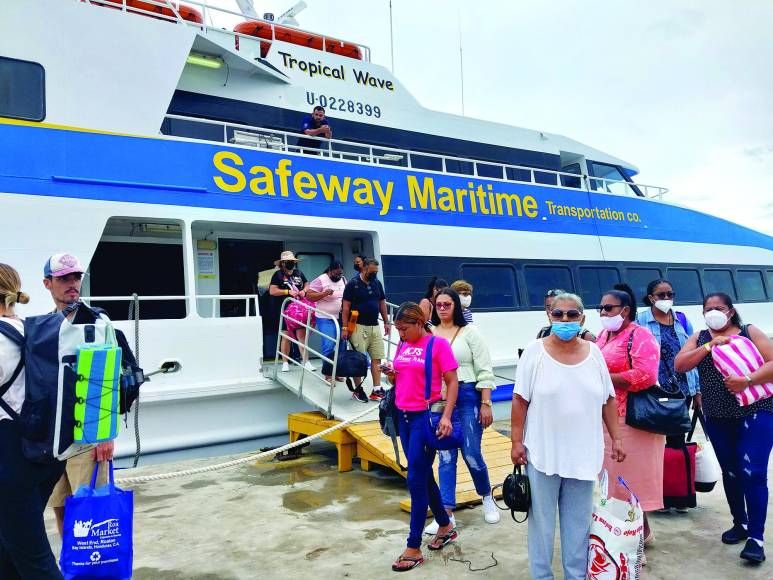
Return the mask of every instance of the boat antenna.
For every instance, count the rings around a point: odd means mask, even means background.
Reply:
[[[459,47],[460,69],[460,76],[461,88],[460,92],[461,102],[461,110],[462,116],[465,116],[464,91],[464,67],[462,43],[462,34],[461,11],[461,6],[457,2],[458,25]]]
[[[394,51],[393,28],[393,13],[392,0],[389,0],[389,17],[390,39],[390,43],[391,65],[391,71],[394,76]]]
[[[253,0],[236,0],[238,7],[240,12],[246,16],[258,18],[257,14],[254,7]]]
[[[305,1],[301,0],[278,17],[277,22],[279,24],[284,24],[295,27],[299,27],[299,24],[295,17],[302,11],[308,7]]]

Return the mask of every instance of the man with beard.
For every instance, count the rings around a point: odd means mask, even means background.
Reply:
[[[323,143],[319,138],[332,139],[332,132],[325,114],[325,109],[320,106],[316,106],[313,110],[312,114],[304,117],[301,127],[301,134],[316,138],[300,138],[297,145],[302,148],[302,153],[318,155]]]

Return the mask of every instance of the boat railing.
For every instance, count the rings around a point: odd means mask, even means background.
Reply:
[[[85,0],[88,4],[118,9],[124,12],[143,15],[170,22],[197,28],[204,34],[226,34],[249,41],[258,43],[262,40],[266,42],[280,40],[276,38],[276,26],[296,30],[301,33],[311,34],[319,37],[322,41],[322,50],[327,53],[328,45],[337,46],[344,40],[315,31],[290,25],[285,23],[277,24],[259,17],[247,15],[239,11],[230,10],[219,6],[212,6],[205,0],[186,0],[182,2],[170,0],[143,0],[139,2],[128,0]],[[249,21],[263,23],[271,29],[271,39],[261,39],[213,25],[213,15],[221,18],[229,23],[235,23]],[[180,5],[196,7],[201,13],[203,22],[201,23],[183,18],[180,13]],[[369,46],[356,42],[350,42],[361,50],[362,60],[370,63],[371,53]],[[169,12],[159,12],[152,7],[163,9]],[[234,46],[239,46],[235,41]]]
[[[90,305],[94,302],[125,302],[130,303],[134,301],[144,302],[171,301],[183,301],[187,304],[189,300],[194,300],[197,305],[198,315],[207,318],[220,318],[216,315],[217,305],[225,301],[243,301],[245,313],[239,318],[254,318],[259,316],[258,296],[254,294],[209,294],[205,295],[156,295],[102,296],[84,296],[79,299]],[[202,315],[198,307],[202,303],[211,307],[210,316]],[[225,319],[234,317],[221,317]]]
[[[318,351],[314,350],[308,343],[312,332],[321,338],[334,341],[334,345],[340,345],[341,335],[341,329],[337,319],[333,318],[321,310],[308,304],[289,296],[282,302],[279,324],[279,331],[276,349],[273,377],[277,381],[280,367],[280,361],[299,367],[302,373],[297,388],[297,396],[302,397],[305,378],[307,374],[326,385],[329,390],[329,395],[326,413],[328,418],[332,418],[332,408],[338,361],[340,348],[335,348],[331,358]],[[306,368],[310,353],[332,366],[329,381],[315,370]],[[311,321],[312,313],[317,317],[327,318],[333,321],[335,328],[335,334],[331,336],[317,328]],[[300,362],[281,352],[282,339],[286,339],[300,348],[303,354]],[[285,308],[294,302],[306,308],[306,320],[299,320],[288,315]],[[288,317],[292,320],[292,324],[305,329],[304,338],[302,342],[289,332],[287,326]]]
[[[320,156],[351,162],[411,169],[467,177],[475,177],[577,190],[660,199],[669,191],[664,187],[596,177],[572,173],[456,156],[452,156],[332,138],[328,139],[292,132],[204,118],[167,114],[164,119],[183,123],[202,124],[214,127],[209,140],[246,147],[304,155]],[[169,134],[174,137],[186,138],[184,126],[176,126],[174,132],[170,124]],[[299,138],[316,141],[321,145],[317,148],[297,144]]]

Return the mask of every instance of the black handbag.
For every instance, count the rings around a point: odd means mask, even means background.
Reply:
[[[655,385],[645,390],[634,392],[628,392],[626,411],[626,424],[634,428],[662,435],[683,435],[690,430],[691,422],[685,396],[677,389],[676,393],[668,391],[657,385]],[[629,368],[633,368],[631,353],[634,331],[630,333],[627,349]]]
[[[526,521],[531,504],[530,482],[527,476],[521,472],[521,465],[515,465],[513,473],[508,474],[503,484],[495,485],[492,489],[492,497],[493,499],[495,489],[502,488],[502,498],[507,507],[503,507],[494,499],[495,503],[499,509],[505,511],[510,510],[512,519],[517,523],[522,523]],[[516,519],[515,514],[517,512],[526,513],[524,518],[520,520]]]
[[[348,341],[346,350],[339,350],[336,371],[335,373],[337,377],[356,378],[367,376],[368,368],[368,361],[366,355],[351,348],[350,350]],[[332,364],[323,360],[322,371],[323,375],[330,376],[333,374]]]

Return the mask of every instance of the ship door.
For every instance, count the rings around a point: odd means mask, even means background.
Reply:
[[[563,187],[583,189],[583,176],[588,175],[587,164],[584,156],[568,152],[561,151],[560,156],[562,173],[568,173],[577,175],[577,177],[566,175],[561,175],[561,184]]]

